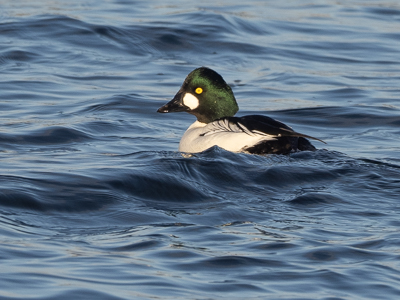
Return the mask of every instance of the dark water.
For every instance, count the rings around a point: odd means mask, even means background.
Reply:
[[[400,295],[400,87],[400,5],[398,1],[284,1],[204,1],[114,1],[0,1],[0,299],[398,299]],[[284,156],[260,156],[230,153],[217,148],[186,158],[176,151],[181,135],[195,119],[189,114],[160,115],[154,112],[175,94],[187,73],[202,65],[215,69],[231,84],[241,107],[239,115],[262,113],[286,122],[296,130],[325,140],[328,144],[314,143],[321,150]]]

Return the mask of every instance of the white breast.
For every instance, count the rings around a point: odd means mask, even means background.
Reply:
[[[258,134],[251,134],[241,131],[233,131],[215,130],[215,124],[211,123],[207,124],[196,121],[189,127],[182,137],[179,146],[179,151],[181,152],[194,153],[201,152],[214,146],[218,146],[226,150],[234,152],[239,152],[248,147],[256,144],[264,140],[270,140],[275,138],[271,136]]]

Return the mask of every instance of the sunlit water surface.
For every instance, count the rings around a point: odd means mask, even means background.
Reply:
[[[400,101],[400,3],[396,1],[168,1],[48,1],[1,1],[0,9],[0,299],[400,299]],[[184,158],[177,150],[180,137],[195,118],[188,114],[157,114],[156,110],[176,93],[188,72],[202,65],[213,68],[223,76],[232,87],[241,108],[239,114],[265,114],[287,123],[296,130],[323,139],[327,144],[314,142],[319,151],[297,153],[287,156],[261,156],[230,153],[218,148]]]

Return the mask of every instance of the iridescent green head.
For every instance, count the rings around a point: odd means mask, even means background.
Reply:
[[[158,112],[163,113],[185,111],[196,116],[198,121],[204,123],[208,123],[220,118],[234,116],[238,110],[238,106],[236,100],[230,87],[218,73],[206,67],[202,67],[194,70],[187,76],[178,92],[172,100],[165,105],[158,109]]]

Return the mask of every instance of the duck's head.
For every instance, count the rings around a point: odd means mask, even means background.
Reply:
[[[157,112],[164,113],[185,111],[196,116],[198,121],[204,123],[208,123],[220,118],[234,116],[238,110],[238,106],[236,100],[230,87],[218,73],[206,67],[202,67],[196,69],[189,73],[178,92],[172,100],[157,110]]]

